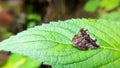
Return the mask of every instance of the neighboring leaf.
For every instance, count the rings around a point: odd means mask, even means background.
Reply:
[[[89,0],[85,5],[84,10],[89,12],[93,12],[96,11],[97,8],[99,4],[99,0]]]
[[[36,68],[40,67],[40,66],[42,63],[40,61],[26,57],[18,54],[12,54],[9,59],[7,63],[3,68]]]
[[[105,8],[107,10],[111,10],[117,7],[118,5],[119,7],[120,0],[102,0],[100,6],[101,7]]]
[[[119,32],[120,27],[120,23],[118,22],[112,22],[104,20],[83,19],[70,19],[70,20],[54,22],[52,22],[49,24],[44,25],[44,24],[41,26],[36,26],[35,28],[31,28],[18,34],[18,35],[10,37],[10,38],[0,43],[0,50],[11,51],[12,53],[16,53],[20,54],[33,58],[37,59],[43,62],[43,64],[47,64],[52,65],[52,68],[95,68],[99,67],[104,68],[119,68],[120,66],[120,41],[120,30]],[[97,39],[97,43],[99,43],[100,47],[100,48],[86,51],[80,50],[74,47],[71,41],[75,34],[79,33],[78,32],[81,28],[88,29],[90,36]]]
[[[116,12],[114,12],[106,14],[102,14],[100,17],[100,19],[104,19],[114,21],[118,21],[119,23],[120,19],[120,11]]]
[[[28,23],[27,28],[31,28],[35,26],[36,24],[36,22],[32,21]]]
[[[40,21],[41,20],[41,16],[37,14],[29,14],[27,18],[28,18],[28,20]]]

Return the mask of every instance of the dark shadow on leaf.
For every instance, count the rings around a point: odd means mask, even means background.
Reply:
[[[41,65],[40,68],[52,68],[52,66],[50,65]]]

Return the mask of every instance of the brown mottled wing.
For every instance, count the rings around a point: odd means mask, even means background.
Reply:
[[[88,35],[86,31],[88,30],[81,29],[78,33],[79,34],[77,34],[73,37],[72,42],[76,48],[77,47],[79,49],[83,50],[94,49],[99,47],[100,46],[96,44],[96,40],[94,40]]]

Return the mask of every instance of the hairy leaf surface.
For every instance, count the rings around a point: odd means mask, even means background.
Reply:
[[[82,19],[70,19],[70,20],[54,22],[50,22],[50,24],[44,24],[41,26],[37,26],[33,28],[31,28],[18,34],[15,36],[10,37],[9,39],[5,40],[0,43],[0,50],[10,51],[14,53],[22,54],[31,58],[34,58],[39,60],[43,62],[43,64],[47,64],[52,65],[53,68],[94,68],[98,67],[105,68],[119,68],[120,64],[120,30],[119,32],[120,27],[120,23],[117,22],[117,23],[104,20],[83,19]],[[91,37],[97,39],[97,42],[100,46],[100,48],[86,51],[80,50],[74,47],[71,41],[75,34],[79,33],[78,32],[81,28],[88,29],[88,31]]]

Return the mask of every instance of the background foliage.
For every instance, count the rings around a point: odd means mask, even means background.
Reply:
[[[51,42],[45,42],[39,43],[35,42],[34,41],[35,45],[30,47],[34,49],[32,50],[36,50],[38,44],[49,45],[57,46],[55,49],[54,47],[52,52],[50,47],[47,48],[50,50],[50,54],[54,54],[54,49],[58,51],[58,52],[65,49],[64,46],[68,46],[68,50],[66,51],[69,51],[69,46],[71,49],[69,53],[74,52],[74,48],[79,54],[79,50],[77,50],[73,47],[72,46],[71,40],[74,35],[81,29],[79,28],[84,28],[89,29],[89,32],[91,36],[98,39],[98,43],[103,47],[94,51],[89,53],[95,53],[105,47],[108,46],[109,48],[105,48],[106,51],[103,50],[100,54],[94,56],[100,56],[101,53],[105,54],[104,59],[110,51],[109,57],[113,59],[107,59],[103,61],[97,60],[99,61],[98,65],[99,67],[99,64],[104,65],[104,63],[109,63],[110,61],[113,65],[108,64],[108,67],[118,67],[119,61],[119,52],[118,54],[119,48],[119,41],[118,43],[119,37],[119,31],[120,11],[120,1],[118,0],[29,0],[14,0],[16,1],[10,0],[0,0],[0,41],[1,41],[8,38],[13,35],[15,35],[21,31],[23,32],[12,38],[12,41],[6,42],[2,44],[2,41],[0,44],[1,48],[0,49],[5,48],[5,50],[9,50],[12,51],[16,50],[15,52],[16,54],[11,53],[3,51],[0,52],[0,67],[8,68],[8,67],[12,66],[25,68],[29,68],[29,66],[34,67],[32,68],[37,68],[41,66],[41,68],[46,68],[46,63],[55,67],[56,61],[55,60],[61,59],[57,57],[56,59],[54,55],[51,59],[51,57],[45,60],[38,57],[37,51],[35,51],[36,56],[28,55],[34,53],[30,51],[29,46],[21,47],[14,47],[17,43],[26,41],[35,40],[39,38],[41,39],[40,33],[46,37],[48,37],[44,40],[48,39],[53,40],[51,44]],[[84,67],[84,63],[79,63],[83,58],[77,58],[75,57],[79,56],[77,53],[73,55],[72,54],[76,59],[69,60],[69,57],[67,56],[68,59],[64,60],[66,62],[60,61],[56,62],[58,63],[63,63],[57,67],[61,66],[66,67],[66,66],[67,65],[62,65],[65,63],[69,65],[67,67],[76,67],[76,63],[73,62],[78,62],[78,64],[83,64],[82,66]],[[25,33],[25,35],[29,34],[30,32],[34,33],[38,33],[37,35],[30,35],[22,37],[22,34]],[[58,21],[58,22],[54,22],[49,24],[40,26],[40,25],[45,23],[49,23],[51,21]],[[47,31],[36,31],[37,29],[40,30],[44,29],[47,30],[52,30],[51,32]],[[89,19],[72,19],[70,18],[87,18]],[[23,51],[22,53],[22,49],[28,50],[28,53],[27,53]],[[40,50],[41,53],[43,53],[44,49],[41,51],[42,48],[45,48],[42,46]],[[98,66],[91,62],[89,63],[92,63],[90,66]],[[9,47],[2,47],[1,45],[6,45]],[[36,64],[31,65],[31,62],[35,62]],[[39,25],[39,27],[32,28],[37,25]],[[34,42],[25,43],[27,45]],[[84,52],[80,51],[84,57]],[[54,31],[59,31],[58,33],[54,33]],[[95,18],[96,20],[91,19],[88,18]],[[65,20],[67,21],[59,21],[57,20]],[[47,68],[48,68],[52,67],[47,65]],[[87,63],[89,59],[88,57],[88,60],[84,62]],[[57,42],[62,42],[59,44],[59,46]],[[41,61],[35,60],[39,58],[39,59]],[[28,29],[29,30],[25,31],[22,31],[27,29]],[[49,53],[45,56],[48,57]],[[24,45],[22,43],[18,45]],[[63,38],[63,40],[68,40],[66,41],[62,41]],[[71,20],[66,20],[67,19],[71,19]],[[111,57],[110,53],[111,54],[113,55]],[[15,58],[16,59],[11,59],[11,58]],[[12,48],[16,48],[14,49],[12,50]],[[112,50],[108,49],[112,48]],[[18,54],[20,52],[21,55]],[[55,58],[54,62],[53,58]],[[66,38],[70,38],[71,39],[68,39]],[[71,51],[72,49],[73,48],[73,51]],[[89,57],[90,55],[86,56]],[[64,33],[63,34],[63,35],[60,34]],[[66,37],[63,36],[66,35]],[[49,51],[47,50],[45,50],[45,51]],[[55,54],[57,54],[56,51]],[[116,60],[116,61],[113,60],[117,59]],[[63,24],[60,23],[65,23]],[[52,44],[57,44],[55,45]]]

